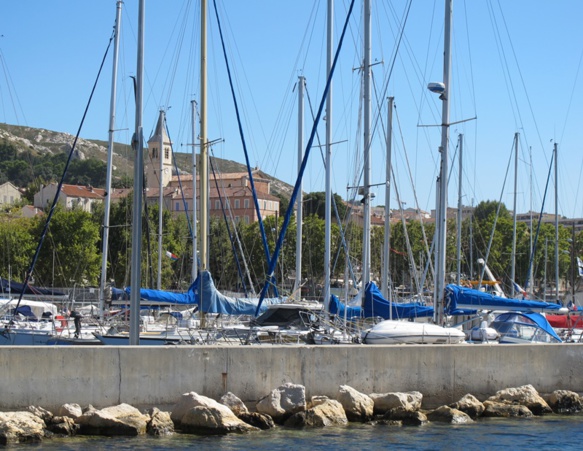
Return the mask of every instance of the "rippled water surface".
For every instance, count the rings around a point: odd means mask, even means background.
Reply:
[[[80,437],[46,440],[40,444],[22,445],[15,447],[21,449],[68,450],[175,450],[184,449],[209,450],[283,450],[290,451],[298,449],[313,450],[378,450],[382,449],[399,450],[475,450],[508,449],[571,450],[580,449],[583,441],[583,415],[573,416],[550,416],[526,419],[483,419],[473,424],[457,426],[433,423],[420,427],[411,427],[355,425],[339,428],[296,430],[281,428],[242,435],[207,437],[179,434],[164,438],[144,437],[122,438]]]

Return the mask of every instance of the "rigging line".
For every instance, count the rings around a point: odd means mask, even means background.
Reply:
[[[510,47],[512,51],[512,55],[516,64],[522,86],[524,90],[532,118],[535,126],[541,147],[544,149],[544,147],[538,126],[530,98],[526,86],[522,72],[520,68],[512,40],[511,41],[510,35],[504,14],[503,15],[499,0],[497,0],[498,6],[500,8],[502,20],[509,40]],[[546,154],[542,153],[545,157],[546,160]]]
[[[181,194],[181,198],[183,205],[189,231],[189,235],[191,239],[194,239],[193,227],[191,222],[191,218],[188,213],[188,205],[185,196],[179,169],[177,164],[177,160],[173,148],[173,144],[167,122],[166,115],[164,115],[164,122],[163,126],[166,131],[170,144],[170,150],[172,157],[172,159],[177,176],[179,187]],[[193,194],[193,209],[196,208],[196,200]],[[193,188],[196,181],[196,174],[193,174]],[[162,158],[163,152],[163,148],[160,151],[160,158]]]
[[[390,80],[392,75],[403,37],[409,14],[411,8],[412,0],[409,1],[402,24],[401,30],[398,36],[397,44],[391,62],[388,74],[385,79],[381,94],[381,98],[386,97]],[[376,117],[371,134],[371,139],[375,134],[377,126],[381,117],[380,112],[380,105],[376,116]]]
[[[505,175],[502,188],[499,199],[493,225],[488,244],[486,254],[484,260],[484,264],[480,272],[479,284],[477,289],[480,289],[488,260],[493,240],[499,214],[502,203],[502,198],[504,194],[505,185],[507,180],[510,167],[511,163],[513,159],[513,150],[512,148],[509,158]]]
[[[228,59],[220,20],[216,3],[216,0],[213,0],[214,9],[221,39],[221,43],[232,96],[236,114],[239,132],[242,143],[251,187],[253,194],[253,199],[260,228],[262,240],[267,263],[270,261],[270,253],[260,208],[257,197],[251,168],[240,115],[237,99],[235,95],[234,86]],[[275,283],[272,284],[275,297],[278,297],[277,288],[275,287]],[[269,277],[272,283],[274,281],[274,276],[272,273]]]
[[[398,112],[396,102],[394,106],[395,115],[396,117],[403,148],[403,153],[405,157],[407,167],[410,181],[412,188],[416,207],[418,211],[419,215],[419,220],[420,222],[425,250],[427,255],[431,271],[431,275],[434,276],[434,272],[431,255],[429,248],[428,241],[424,224],[422,216],[420,213],[420,208],[419,204],[416,190],[413,178],[411,171],[405,143],[399,115]]]
[[[13,81],[4,55],[0,47],[0,59],[2,62],[2,67],[5,77],[7,84],[8,91],[11,101],[14,112],[16,116],[17,125],[21,125],[18,116],[17,105],[24,119],[25,126],[28,122],[16,91],[15,86]],[[16,97],[16,103],[15,105],[14,97]]]
[[[234,217],[232,209],[230,207],[230,201],[227,196],[225,191],[226,204],[229,214],[229,218],[234,225],[235,223],[233,235],[235,236],[243,264],[244,265],[246,274],[248,278],[251,291],[252,294],[255,295],[255,289],[252,280],[249,268],[246,260],[245,255],[242,244],[240,240],[239,233],[236,226],[237,222]],[[220,196],[220,188],[217,184],[217,190],[219,193],[219,199],[221,207],[225,211],[224,204]],[[215,169],[214,165],[212,165],[214,179],[216,184],[218,180],[215,173]],[[221,170],[217,165],[216,170],[221,178]],[[243,285],[245,292],[247,298],[247,290],[245,286],[244,280],[242,280]],[[211,145],[210,151],[213,155],[213,158],[215,158],[213,148]],[[234,248],[235,259],[237,259],[237,255]],[[225,189],[223,183],[221,187],[224,191]],[[239,276],[243,279],[244,277],[243,275]],[[237,261],[237,265],[239,265],[238,260]]]
[[[85,120],[103,68],[106,58],[114,38],[115,31],[113,31],[103,57],[93,86],[87,103],[76,135],[67,159],[63,173],[58,185],[53,201],[45,222],[40,239],[29,267],[25,275],[25,279],[23,283],[23,289],[19,296],[15,309],[19,308],[24,293],[29,286],[29,281],[39,256],[42,245],[48,231],[49,225],[56,208],[64,181],[70,164]],[[13,323],[11,319],[10,324]]]
[[[338,249],[332,269],[332,273],[334,272],[340,253],[342,247],[346,252],[348,249],[347,243],[345,237],[345,232],[343,224],[348,224],[347,220],[352,209],[352,203],[350,209],[346,210],[344,218],[340,218],[335,197],[332,195],[331,197],[335,215],[339,228],[339,239],[342,246],[337,245]],[[323,161],[324,167],[326,167],[326,160],[323,151],[323,147],[318,133],[316,130],[316,137],[320,151],[320,154]],[[311,115],[312,115],[312,120],[315,120],[313,107],[306,83],[306,94]],[[349,270],[354,282],[356,282],[356,278],[354,274],[352,266],[349,261]]]
[[[213,177],[217,191],[225,224],[229,238],[235,261],[238,274],[242,284],[245,295],[245,297],[248,297],[248,293],[244,278],[239,261],[236,247],[232,237],[232,233],[230,228],[229,221],[226,214],[225,207],[221,194],[221,190],[218,184],[218,180],[216,175],[215,168],[213,163],[213,159],[209,159],[210,164]],[[230,210],[230,203],[229,205],[228,205]]]
[[[313,124],[309,139],[307,143],[302,162],[290,201],[286,212],[281,230],[279,234],[275,250],[268,269],[268,279],[262,289],[255,314],[257,317],[261,305],[265,297],[269,281],[273,276],[280,248],[281,248],[285,234],[291,218],[291,214],[298,194],[301,179],[302,179],[310,152],[315,136],[318,124],[322,115],[326,101],[329,92],[332,79],[337,63],[351,15],[354,7],[355,0],[351,0],[350,5],[334,57],[332,65],[330,69],[315,120]]]

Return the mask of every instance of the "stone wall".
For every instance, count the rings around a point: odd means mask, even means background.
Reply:
[[[122,347],[97,346],[57,347],[0,347],[0,410],[14,409],[31,405],[53,408],[69,401],[99,407],[125,402],[137,406],[165,406],[173,403],[183,393],[192,391],[217,399],[229,390],[245,401],[256,401],[278,385],[289,382],[305,385],[307,396],[320,395],[336,396],[339,385],[347,384],[364,393],[417,390],[424,394],[424,408],[456,401],[468,392],[482,400],[503,388],[532,384],[541,394],[561,389],[583,392],[583,344],[531,345],[463,345],[342,346],[196,346]]]

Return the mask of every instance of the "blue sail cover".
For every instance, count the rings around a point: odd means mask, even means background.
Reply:
[[[409,303],[394,303],[385,299],[375,283],[370,282],[365,289],[364,309],[360,307],[347,307],[347,318],[363,317],[367,318],[374,317],[381,317],[385,319],[391,318],[391,308],[392,310],[392,319],[408,319],[433,316],[434,308],[417,302]],[[344,317],[344,313],[345,305],[339,301],[336,296],[332,296],[330,304],[330,313],[338,315],[340,317]]]
[[[195,296],[195,290],[194,288],[197,283],[198,279],[189,287],[188,292],[182,293],[177,293],[160,290],[148,289],[140,288],[140,298],[151,302],[152,303],[169,304],[186,305],[197,304],[197,300]],[[131,287],[127,287],[125,291],[129,294],[131,291]]]
[[[531,300],[521,300],[504,298],[477,290],[452,284],[448,284],[445,289],[446,293],[446,311],[451,312],[461,308],[470,308],[487,310],[530,311],[538,311],[559,310],[562,306],[557,304]]]
[[[199,309],[206,313],[210,313],[236,315],[255,315],[259,302],[259,298],[239,298],[229,297],[222,294],[217,290],[211,276],[209,271],[202,271],[200,274],[201,284],[199,288],[197,285],[198,277],[193,286],[195,296],[199,305]],[[265,312],[270,304],[277,304],[285,302],[287,298],[269,298],[264,299],[259,309],[259,313]],[[202,308],[199,304],[202,297]]]
[[[562,340],[550,324],[546,318],[539,313],[533,312],[521,312],[517,313],[506,313],[499,315],[495,318],[495,321],[502,322],[508,321],[517,322],[519,321],[521,316],[526,318],[533,322],[540,328],[560,342],[562,342]],[[528,321],[524,321],[524,322],[528,324]]]

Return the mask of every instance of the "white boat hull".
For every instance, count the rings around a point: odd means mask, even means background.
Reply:
[[[465,342],[465,334],[461,330],[454,328],[447,328],[432,324],[426,323],[419,323],[404,321],[387,320],[379,323],[367,331],[363,332],[363,342],[366,344],[453,344]]]

